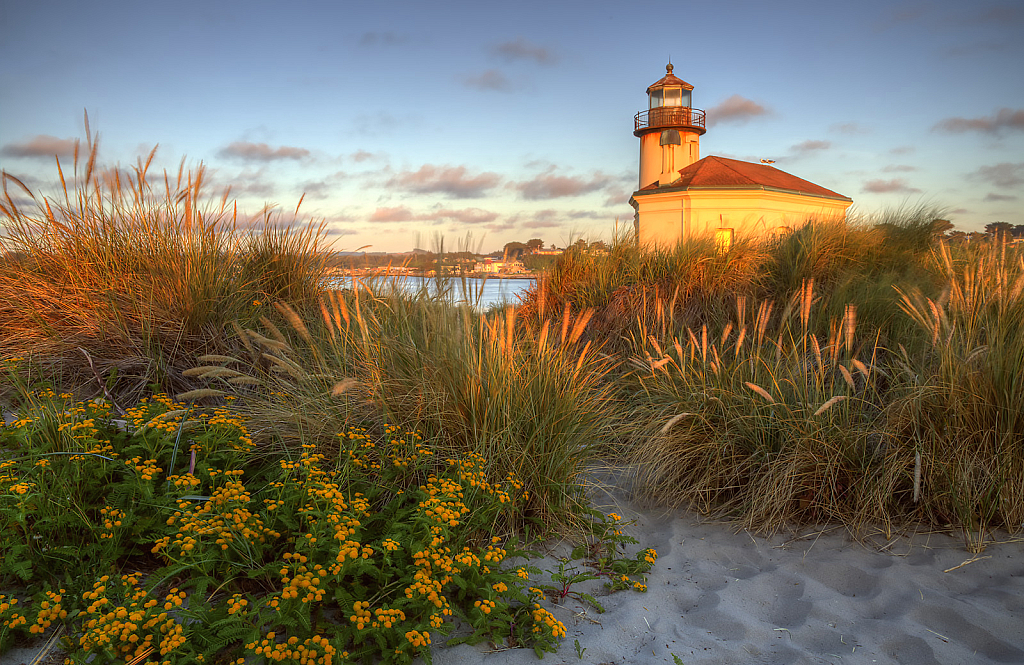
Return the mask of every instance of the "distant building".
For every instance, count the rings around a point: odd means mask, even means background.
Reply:
[[[690,107],[692,86],[672,74],[673,66],[668,64],[666,76],[648,87],[649,109],[636,114],[634,135],[640,138],[639,187],[629,200],[635,211],[634,220],[638,241],[643,247],[672,246],[685,237],[712,233],[725,246],[730,245],[734,235],[769,235],[791,230],[809,219],[842,217],[852,203],[852,199],[763,163],[759,164],[713,156],[700,159],[699,138],[706,132],[704,111]]]

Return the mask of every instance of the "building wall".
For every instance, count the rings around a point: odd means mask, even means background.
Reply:
[[[673,247],[683,236],[711,235],[719,228],[732,228],[736,237],[753,237],[776,234],[782,226],[793,230],[811,218],[831,218],[843,216],[852,202],[791,193],[756,190],[685,190],[636,196],[638,215],[638,239],[642,246]]]

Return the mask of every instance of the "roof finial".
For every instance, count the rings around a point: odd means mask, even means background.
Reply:
[[[669,60],[667,65],[666,66],[666,70],[667,74],[672,74],[673,70],[673,66],[671,62],[671,58],[669,55]]]

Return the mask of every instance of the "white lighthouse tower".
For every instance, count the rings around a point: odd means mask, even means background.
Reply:
[[[693,86],[673,75],[673,66],[670,62],[666,67],[666,75],[646,89],[649,99],[649,109],[636,113],[634,135],[640,138],[639,190],[654,183],[667,185],[679,177],[679,171],[700,159],[699,139],[706,131],[704,110],[691,108],[691,93]]]

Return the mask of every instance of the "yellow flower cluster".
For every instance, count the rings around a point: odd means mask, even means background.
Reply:
[[[483,599],[475,601],[474,606],[479,608],[485,615],[490,613],[496,605],[495,601]]]
[[[237,613],[241,615],[247,614],[247,610],[245,608],[249,605],[249,601],[240,594],[232,594],[232,596],[228,604],[227,611],[229,615],[233,615]]]
[[[243,452],[251,451],[253,447],[253,443],[242,418],[226,409],[220,408],[216,408],[213,413],[206,421],[207,426],[225,426],[237,428],[238,433],[237,440],[231,442],[231,448],[236,451]],[[223,431],[223,427],[219,429]]]
[[[142,398],[137,405],[126,410],[126,419],[135,431],[144,427],[171,433],[178,431],[184,413],[176,414],[172,416],[163,416],[167,413],[188,410],[189,405],[184,403],[178,403],[165,394],[161,393],[155,395],[151,398]],[[152,403],[160,406],[160,414],[152,417],[149,416]]]
[[[462,486],[452,480],[431,475],[428,479],[427,484],[419,488],[426,492],[430,498],[418,504],[423,513],[431,519],[439,524],[453,527],[459,525],[461,516],[470,512],[468,507],[462,503],[464,495]]]
[[[429,632],[425,631],[421,633],[414,630],[415,631],[410,631],[405,634],[406,639],[408,640],[413,647],[422,647],[431,644],[431,640]]]
[[[531,613],[534,623],[533,632],[537,633],[542,631],[542,626],[546,626],[554,638],[565,637],[566,631],[564,624],[556,619],[549,611],[543,608],[536,602]]]
[[[173,546],[183,556],[194,550],[200,537],[211,539],[224,551],[238,538],[245,542],[257,541],[261,543],[280,537],[280,533],[266,527],[258,515],[246,508],[251,499],[242,482],[233,478],[242,475],[242,470],[222,472],[227,479],[223,486],[216,489],[206,503],[198,507],[183,501],[179,503],[180,510],[175,512],[167,521],[168,526],[178,525],[178,532],[174,537],[166,536],[157,541],[152,549],[154,554]],[[220,475],[213,471],[210,476]]]
[[[128,597],[125,604],[117,605],[107,597],[108,585],[118,585],[110,576],[104,575],[94,584],[93,590],[83,594],[83,599],[92,603],[77,615],[84,620],[85,633],[79,638],[79,645],[86,651],[101,651],[109,649],[126,662],[138,662],[155,651],[164,657],[187,643],[183,627],[167,612],[181,606],[186,596],[185,592],[174,589],[166,596],[162,612],[158,608],[159,602],[154,598],[149,598],[147,592],[139,587],[138,575],[121,575],[119,586],[126,590]]]
[[[254,642],[246,645],[246,649],[253,652],[257,656],[265,656],[269,661],[280,662],[286,660],[304,665],[332,665],[337,649],[329,643],[328,639],[318,634],[301,642],[296,636],[292,636],[282,643],[276,642],[276,633],[270,632],[266,637],[258,643]],[[346,658],[349,654],[343,651],[341,658]]]
[[[493,485],[487,481],[487,475],[485,469],[485,458],[478,454],[470,452],[462,460],[448,459],[446,464],[457,469],[459,480],[468,483],[470,487],[481,490],[496,497],[501,504],[510,503],[512,499],[510,491],[500,485]],[[509,488],[522,491],[523,485],[514,471],[510,471],[505,477],[505,485]],[[523,498],[528,499],[530,494],[524,491]]]
[[[149,459],[143,461],[141,457],[137,456],[125,461],[125,464],[129,467],[133,468],[139,476],[142,481],[150,481],[157,475],[163,472],[163,469],[157,466],[157,460]]]
[[[12,485],[8,488],[10,492],[14,494],[23,495],[27,493],[32,490],[36,486],[32,483],[28,482],[19,482]]]
[[[103,520],[103,530],[100,534],[100,539],[111,539],[114,537],[113,530],[118,527],[122,526],[122,522],[126,515],[124,511],[110,506],[106,506],[100,510]]]
[[[0,594],[0,619],[2,619],[0,626],[4,626],[8,628],[15,628],[27,624],[27,618],[23,615],[17,612],[13,612],[9,615],[7,614],[14,606],[18,604],[18,599]]]
[[[173,484],[175,488],[179,489],[192,490],[198,488],[201,484],[201,480],[193,474],[188,473],[181,475],[168,476],[167,480]]]
[[[652,565],[656,563],[657,557],[657,551],[651,548],[649,548],[644,551],[644,560],[648,563]]]
[[[392,628],[396,623],[406,620],[406,615],[402,610],[396,609],[379,608],[373,611],[377,619],[372,624],[373,628],[383,627],[384,628]]]
[[[292,561],[297,564],[294,576],[288,576],[291,571],[287,566],[280,569],[282,585],[286,585],[281,594],[282,599],[301,598],[302,603],[317,602],[322,602],[326,589],[318,585],[327,578],[327,572],[320,564],[314,564],[311,571],[305,564],[309,561],[306,556],[299,554],[286,553],[282,557],[287,561]]]
[[[491,545],[487,547],[483,557],[483,561],[488,563],[497,564],[504,560],[507,554],[506,550]]]
[[[382,541],[381,547],[388,552],[392,552],[398,550],[401,546],[399,542],[389,538]]]
[[[62,594],[67,592],[63,589],[58,592],[46,591],[47,599],[40,603],[40,610],[37,616],[35,624],[30,627],[30,633],[35,634],[42,634],[45,630],[49,628],[53,621],[66,619],[68,612],[62,608]]]
[[[373,614],[369,610],[370,604],[366,601],[356,601],[353,605],[354,614],[349,617],[349,620],[356,625],[357,630],[361,630],[372,623]]]

